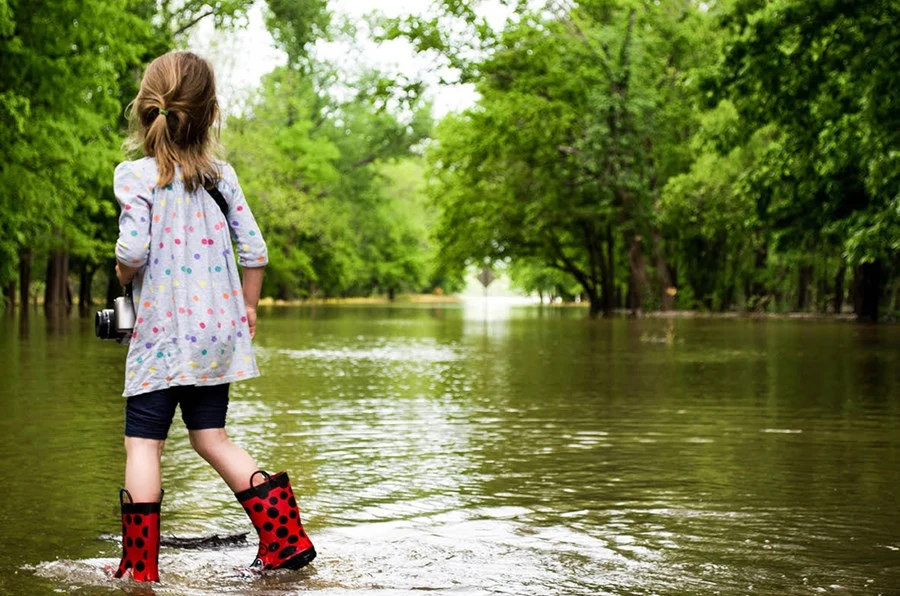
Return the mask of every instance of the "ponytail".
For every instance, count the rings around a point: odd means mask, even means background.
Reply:
[[[156,159],[159,176],[156,184],[163,186],[171,184],[175,177],[176,165],[180,166],[182,178],[187,191],[192,192],[209,181],[218,181],[219,173],[213,161],[210,129],[215,125],[218,133],[219,116],[213,71],[208,62],[189,52],[176,52],[161,56],[152,62],[144,75],[139,93],[130,106],[134,132],[126,143],[132,148],[142,147],[145,155]]]
[[[174,177],[177,157],[171,132],[169,128],[167,116],[164,109],[159,109],[156,116],[144,134],[144,148],[147,155],[156,159],[159,176],[158,183],[162,186],[170,184]]]

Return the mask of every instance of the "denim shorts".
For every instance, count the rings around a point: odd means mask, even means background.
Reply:
[[[179,386],[127,397],[125,421],[125,436],[130,437],[165,440],[174,417],[176,407],[180,404],[183,421],[189,430],[224,428],[229,400],[229,384],[206,386]]]

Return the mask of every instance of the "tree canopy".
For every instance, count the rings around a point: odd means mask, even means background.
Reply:
[[[441,15],[387,20],[385,38],[408,37],[421,50],[438,54],[476,86],[481,98],[474,107],[439,124],[430,155],[443,259],[457,268],[487,260],[523,260],[568,274],[597,313],[619,306],[663,308],[841,310],[845,294],[852,296],[859,317],[875,319],[881,302],[896,308],[899,238],[897,110],[892,99],[897,86],[897,3],[892,1],[811,3],[794,0],[723,2],[586,0],[576,3],[516,3],[503,30],[493,31],[478,16],[477,3],[440,2]]]
[[[429,13],[390,19],[373,16],[368,21],[378,40],[407,39],[416,51],[434,58],[446,83],[472,83],[479,96],[474,106],[433,123],[426,84],[408,73],[364,71],[349,76],[309,51],[317,40],[335,38],[341,31],[326,1],[267,0],[266,25],[288,60],[265,77],[242,111],[228,117],[222,139],[269,240],[271,263],[263,293],[276,298],[351,296],[458,288],[467,268],[501,263],[520,288],[588,301],[592,314],[659,309],[844,311],[846,303],[864,320],[896,312],[900,295],[900,130],[896,101],[900,63],[900,5],[894,0],[804,2],[800,0],[605,0],[502,1],[508,17],[499,27],[485,18],[480,1],[437,0]],[[252,0],[89,0],[0,0],[0,284],[8,301],[42,290],[49,305],[71,302],[69,262],[79,270],[81,303],[89,304],[95,271],[110,279],[116,211],[108,181],[125,133],[124,107],[135,94],[143,66],[158,54],[183,46],[198,22],[211,21],[220,32],[245,25]]]
[[[71,305],[69,262],[80,269],[82,303],[89,302],[94,272],[106,270],[110,295],[116,294],[110,247],[116,235],[117,210],[109,182],[113,166],[124,157],[120,147],[126,131],[124,107],[135,96],[143,67],[157,55],[183,46],[195,25],[209,19],[220,31],[244,25],[252,0],[165,2],[130,0],[75,2],[70,0],[4,1],[0,5],[0,177],[4,190],[0,198],[0,283],[9,302],[15,298],[17,281],[23,303],[35,289],[44,289],[45,305]],[[281,298],[418,291],[427,287],[432,276],[423,188],[420,162],[412,148],[430,133],[431,122],[427,106],[416,104],[406,116],[388,110],[372,90],[378,77],[366,73],[362,80],[344,83],[361,90],[352,101],[336,102],[327,91],[336,74],[329,65],[309,59],[308,49],[315,40],[329,35],[330,14],[324,0],[300,3],[269,0],[265,20],[274,38],[290,60],[267,77],[243,113],[228,119],[223,138],[270,239],[273,257],[266,293]],[[31,266],[46,271],[45,280],[31,284]]]

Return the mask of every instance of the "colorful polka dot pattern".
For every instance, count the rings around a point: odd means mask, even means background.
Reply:
[[[232,241],[237,248],[238,262],[245,267],[260,267],[267,263],[267,248],[231,166],[222,163],[222,178],[217,186],[229,205],[227,220],[213,199],[203,189],[188,194],[178,178],[170,185],[161,188],[147,182],[157,180],[156,162],[151,157],[121,164],[115,169],[114,190],[121,209],[116,255],[119,262],[141,269],[134,281],[136,322],[126,362],[125,397],[178,385],[215,385],[258,376],[259,372],[253,355],[239,275]]]

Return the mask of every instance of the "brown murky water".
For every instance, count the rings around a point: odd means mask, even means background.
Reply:
[[[583,311],[491,308],[479,302],[467,307],[348,307],[273,309],[262,313],[258,343],[262,378],[232,387],[231,433],[269,469],[288,469],[320,558],[303,571],[249,576],[239,570],[253,559],[254,545],[202,551],[162,550],[160,594],[448,594],[900,594],[900,327],[785,320],[586,321]],[[117,563],[118,494],[123,466],[121,376],[124,348],[94,339],[90,321],[73,320],[52,331],[43,317],[33,314],[26,329],[10,318],[0,320],[0,346],[6,365],[0,385],[3,495],[0,504],[0,593],[12,594],[137,592],[126,582],[108,579],[104,566]],[[225,484],[190,449],[182,423],[176,419],[164,458],[163,533],[182,537],[252,531]]]

